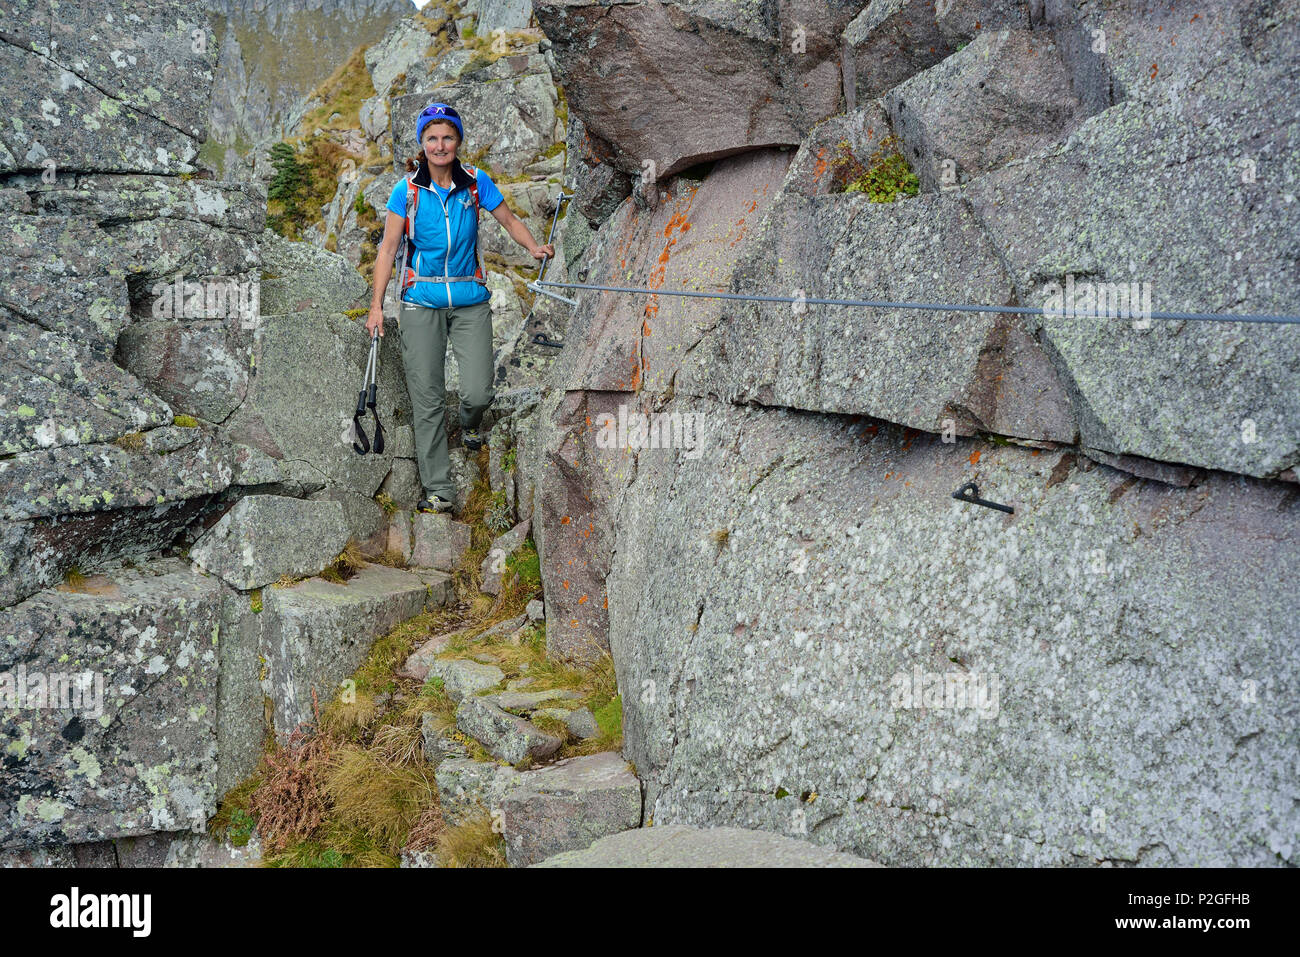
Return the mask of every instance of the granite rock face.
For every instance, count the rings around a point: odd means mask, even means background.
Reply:
[[[121,855],[107,841],[141,835],[128,857],[162,863],[150,848],[211,815],[215,798],[253,771],[268,731],[290,732],[358,666],[379,633],[448,599],[450,578],[438,571],[366,567],[344,585],[313,579],[285,589],[264,587],[282,576],[314,575],[353,538],[373,554],[387,549],[390,522],[372,496],[400,462],[389,492],[409,499],[414,449],[397,335],[387,337],[381,357],[379,410],[389,446],[383,455],[357,456],[350,422],[368,345],[360,325],[343,314],[365,303],[368,288],[346,257],[265,232],[266,186],[210,179],[207,161],[197,170],[219,38],[236,38],[196,4],[116,5],[110,17],[27,1],[0,9],[5,84],[15,108],[0,135],[0,224],[9,240],[0,270],[0,351],[5,398],[0,399],[0,604],[11,635],[0,656],[0,698],[16,667],[51,672],[71,661],[107,677],[105,725],[0,699],[14,781],[3,803],[0,845],[79,842]],[[301,0],[289,16],[367,15],[371,4]]]
[[[1296,728],[1285,707],[1300,680],[1293,644],[1297,597],[1281,570],[1294,561],[1300,512],[1290,487],[1215,474],[1191,490],[1143,480],[1072,455],[931,438],[862,420],[774,410],[715,410],[708,450],[696,461],[641,456],[636,480],[620,499],[621,533],[609,577],[611,641],[621,687],[651,689],[623,700],[627,751],[647,785],[647,811],[657,822],[759,826],[897,863],[1275,863],[1293,856],[1294,813],[1286,799]],[[977,481],[986,497],[1015,507],[1013,516],[952,501],[950,493],[965,481]],[[652,553],[673,575],[645,574]],[[815,487],[835,487],[834,498],[807,494]],[[1229,541],[1240,561],[1218,561]],[[774,605],[763,597],[780,593],[794,600]],[[742,715],[734,707],[739,688],[747,703]]]
[[[602,4],[588,0],[536,0],[533,13],[554,45],[554,55],[569,102],[592,134],[619,148],[614,163],[624,174],[665,178],[699,163],[759,147],[797,143],[815,123],[838,111],[840,99],[839,36],[860,4],[787,0],[770,5],[753,2],[714,4],[659,2]],[[617,57],[619,68],[611,68],[611,57]],[[656,95],[645,95],[652,84]]]
[[[63,5],[50,0],[15,0],[0,11],[0,32],[6,37],[0,55],[11,117],[17,118],[0,133],[0,172],[45,170],[47,160],[59,169],[88,169],[127,173],[180,173],[192,170],[205,125],[205,98],[216,65],[217,47],[202,9],[187,0],[165,0],[161,3],[121,2],[110,22],[95,8]]]
[[[215,809],[221,590],[218,583],[173,560],[88,581],[81,591],[50,590],[0,611],[0,734],[6,754],[4,784],[0,786],[0,846],[85,842],[202,825]]]

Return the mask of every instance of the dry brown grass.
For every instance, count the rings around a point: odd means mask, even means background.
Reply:
[[[330,818],[342,826],[355,829],[381,849],[397,854],[406,845],[409,834],[429,808],[438,805],[437,788],[433,768],[422,763],[399,764],[388,761],[380,750],[345,744],[330,755],[329,767],[324,780],[324,789],[332,803]]]
[[[144,433],[136,431],[125,434],[114,440],[114,444],[127,451],[136,452],[144,451],[146,445]]]
[[[428,850],[436,846],[437,837],[442,833],[446,826],[440,807],[430,806],[425,811],[410,832],[407,843],[407,848],[414,851],[421,851]]]
[[[357,734],[365,732],[373,725],[379,713],[374,697],[366,691],[354,690],[352,701],[345,703],[340,696],[332,700],[322,709],[321,726],[328,734],[343,738],[355,738]]]
[[[408,563],[406,557],[399,551],[395,549],[387,549],[383,554],[373,559],[374,564],[379,564],[398,569],[404,569],[408,567]]]
[[[320,577],[334,583],[341,584],[352,578],[368,564],[362,554],[360,546],[354,539],[350,539],[334,562],[321,571]]]
[[[459,825],[447,827],[438,834],[435,845],[437,857],[442,866],[452,868],[501,868],[507,866],[502,835],[494,832],[492,817],[485,811],[478,815],[468,818]]]

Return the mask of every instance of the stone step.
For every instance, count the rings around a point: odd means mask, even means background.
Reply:
[[[507,860],[511,867],[529,866],[558,853],[586,848],[600,838],[640,825],[642,802],[640,782],[618,752],[603,753],[567,759],[537,770],[523,773],[502,799],[501,810]]]
[[[555,753],[564,744],[561,739],[543,731],[525,719],[511,714],[481,697],[466,697],[457,709],[456,723],[459,730],[479,741],[491,755],[515,765],[526,758],[543,759]]]
[[[189,553],[191,560],[203,570],[218,575],[232,587],[245,590],[263,587],[285,576],[314,575],[332,563],[348,542],[350,529],[341,503],[329,500],[313,501],[274,495],[253,495],[242,498],[194,544]]]
[[[375,639],[404,621],[445,602],[449,578],[442,573],[427,571],[411,572],[370,564],[342,584],[312,577],[291,587],[269,587],[262,590],[260,611],[253,611],[250,594],[227,591],[223,619],[220,751],[222,791],[252,772],[261,749],[264,695],[270,697],[276,734],[289,734],[299,723],[314,723],[313,691],[321,707],[335,696],[340,686],[364,661]]]
[[[684,825],[662,825],[625,831],[598,839],[585,849],[557,853],[531,866],[582,868],[609,867],[665,867],[714,868],[745,867],[811,867],[866,868],[883,866],[873,861],[770,832],[731,827],[700,828]]]
[[[411,518],[412,544],[409,562],[412,566],[432,568],[449,572],[457,567],[471,543],[471,529],[469,525],[454,520],[446,513],[415,513]]]

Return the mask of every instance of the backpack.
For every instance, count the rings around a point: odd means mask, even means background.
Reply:
[[[477,250],[477,224],[479,219],[480,203],[477,179],[479,170],[475,167],[462,164],[457,163],[472,179],[468,187],[473,200],[476,224],[475,243],[475,274],[471,276],[418,276],[412,264],[415,248],[414,227],[420,192],[414,181],[419,171],[410,173],[407,177],[407,198],[403,234],[396,258],[395,266],[401,277],[399,295],[399,301],[403,301],[407,289],[416,282],[423,281],[451,282],[462,281],[472,281],[487,285]]]

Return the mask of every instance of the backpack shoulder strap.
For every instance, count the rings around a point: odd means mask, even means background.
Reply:
[[[478,168],[467,164],[462,164],[462,168],[473,177],[473,182],[470,184],[469,188],[473,201],[477,219],[480,207],[480,200],[478,186]]]
[[[414,243],[414,232],[415,216],[419,200],[419,191],[414,183],[414,179],[417,173],[411,173],[407,178],[407,195],[405,225],[405,235]]]

